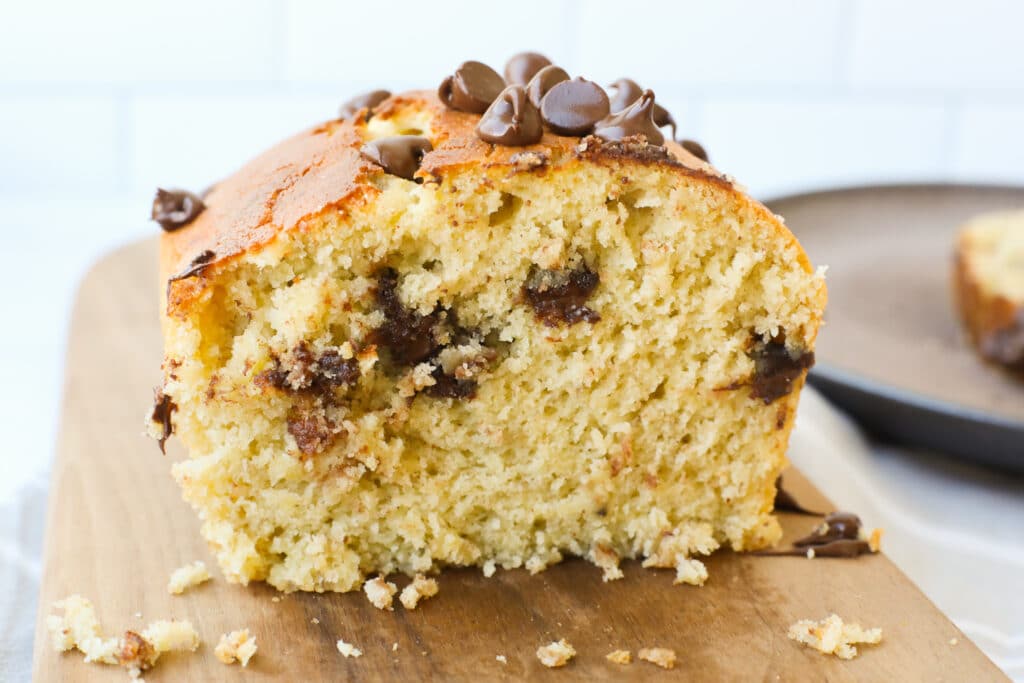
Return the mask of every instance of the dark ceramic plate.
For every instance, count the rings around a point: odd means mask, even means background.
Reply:
[[[1024,207],[1024,188],[960,185],[895,185],[844,189],[783,197],[766,203],[784,217],[816,265],[828,265],[829,302],[817,345],[817,364],[810,374],[810,382],[874,433],[897,442],[924,447],[1001,468],[1024,472],[1024,381],[979,360],[966,340],[952,301],[952,252],[958,225],[980,212]]]

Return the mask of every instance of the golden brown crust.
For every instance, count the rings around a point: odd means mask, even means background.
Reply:
[[[954,298],[971,341],[979,352],[986,360],[1003,365],[1015,370],[1024,371],[1024,357],[1013,357],[1002,340],[1015,335],[1024,336],[1024,308],[996,292],[987,291],[972,268],[969,253],[971,248],[970,237],[967,233],[961,233],[956,248],[953,280]]]
[[[331,121],[308,130],[278,144],[217,185],[205,199],[207,209],[189,226],[163,235],[161,253],[161,276],[165,281],[188,270],[196,257],[212,251],[202,276],[171,281],[167,289],[167,313],[185,309],[203,294],[209,275],[238,256],[270,243],[277,234],[292,230],[305,219],[332,208],[345,208],[370,199],[378,192],[371,180],[383,171],[360,156],[359,150],[364,141],[365,117],[358,114],[350,119]],[[445,108],[433,92],[415,91],[391,97],[375,108],[374,117],[388,119],[409,111],[428,112],[434,149],[424,156],[417,177],[428,183],[467,166],[506,166],[520,172],[582,159],[594,163],[657,164],[688,177],[731,192],[785,232],[775,216],[732,184],[731,180],[672,141],[663,148],[621,143],[603,143],[595,138],[565,137],[546,132],[539,144],[523,147],[506,147],[485,142],[474,134],[479,116]],[[801,266],[809,270],[811,264],[800,249]]]

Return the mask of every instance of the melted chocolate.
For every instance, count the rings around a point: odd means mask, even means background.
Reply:
[[[216,254],[211,250],[205,250],[195,257],[184,271],[170,278],[168,283],[201,275],[206,269],[209,264],[216,258]]]
[[[480,337],[477,332],[459,326],[455,311],[437,307],[429,314],[423,315],[404,306],[398,297],[398,274],[393,268],[382,268],[377,275],[378,284],[376,295],[377,303],[385,317],[385,323],[370,334],[369,341],[386,349],[390,362],[399,367],[412,367],[425,362],[435,362],[438,366],[431,372],[436,384],[423,388],[423,393],[438,398],[470,399],[475,398],[479,383],[473,378],[459,378],[446,373],[437,361],[440,354],[447,348]],[[442,323],[449,327],[451,343],[442,343],[438,341],[440,327]],[[489,356],[485,362],[493,360],[493,356]]]
[[[776,492],[774,504],[775,511],[784,511],[810,515],[822,515],[823,513],[808,508],[803,505],[784,488],[781,475],[776,481]]]
[[[337,349],[326,349],[317,357],[305,342],[301,342],[292,350],[288,368],[282,366],[280,359],[275,358],[273,367],[258,374],[253,380],[260,386],[271,386],[277,389],[299,393],[316,394],[329,399],[336,387],[351,387],[357,384],[361,374],[358,362],[355,358],[345,359]]]
[[[163,393],[162,389],[158,388],[154,390],[154,404],[151,415],[151,421],[161,424],[162,428],[162,434],[158,441],[159,447],[162,453],[166,454],[165,447],[166,441],[173,434],[172,414],[177,410],[177,406],[170,397]]]
[[[644,91],[639,84],[629,78],[620,78],[609,86],[615,89],[611,101],[611,112],[616,113],[622,111],[641,97]],[[653,120],[658,127],[671,126],[673,139],[676,133],[676,122],[669,111],[655,102],[653,116]]]
[[[360,109],[367,109],[366,119],[368,120],[375,107],[392,95],[388,90],[374,90],[369,92],[358,95],[343,103],[339,111],[339,116],[343,119],[347,119],[355,115]]]
[[[875,552],[867,541],[860,539],[861,521],[855,514],[841,512],[835,512],[826,516],[824,522],[813,530],[811,534],[795,541],[791,549],[762,551],[756,554],[775,556],[802,556],[850,558],[865,554],[871,554]]]
[[[452,76],[445,77],[438,90],[438,97],[448,108],[471,113],[482,114],[498,96],[506,86],[504,79],[490,67],[478,61],[468,61],[461,64]]]
[[[606,140],[618,141],[642,135],[650,145],[661,146],[664,142],[664,137],[654,119],[655,99],[652,90],[645,90],[642,95],[625,109],[619,112],[609,115],[595,126],[593,132],[596,137]]]
[[[704,147],[699,143],[693,140],[688,139],[684,139],[679,142],[680,145],[692,155],[705,162],[709,162],[709,157]]]
[[[539,142],[543,134],[543,124],[540,113],[527,97],[522,86],[510,86],[503,91],[482,116],[476,128],[477,136],[488,142],[509,146],[525,146]]]
[[[537,317],[547,326],[556,327],[563,323],[570,325],[583,321],[594,324],[600,320],[600,315],[585,305],[587,301],[599,284],[600,277],[584,263],[572,272],[538,269],[532,269],[522,290],[524,299],[533,309]]]
[[[569,76],[567,72],[559,67],[552,65],[543,68],[536,73],[531,79],[526,87],[527,96],[534,105],[539,108],[544,97],[556,84],[569,80]]]
[[[376,139],[362,146],[359,154],[365,159],[380,166],[388,173],[412,181],[425,154],[433,150],[432,145],[427,137],[411,135],[399,135]]]
[[[336,427],[323,413],[322,406],[307,407],[296,405],[290,411],[287,420],[287,430],[293,436],[300,451],[305,455],[313,455],[323,451],[332,445],[338,434]]]
[[[435,341],[434,330],[439,321],[440,311],[436,310],[425,316],[404,307],[398,296],[398,274],[394,269],[386,268],[377,273],[376,300],[385,317],[385,323],[370,334],[370,341],[388,350],[392,361],[397,365],[410,367],[427,360],[440,349]]]
[[[755,372],[752,382],[751,397],[761,400],[767,405],[788,394],[793,390],[793,382],[814,364],[814,353],[807,351],[790,351],[785,344],[782,336],[766,342],[758,341],[747,355],[755,361]]]
[[[525,85],[532,79],[537,72],[546,67],[551,65],[551,61],[543,55],[533,52],[524,52],[515,55],[509,59],[504,69],[504,77],[506,82],[511,85]]]
[[[581,136],[589,134],[594,128],[595,124],[609,114],[609,101],[607,95],[601,87],[595,83],[581,78],[556,83],[542,98],[540,110],[545,123],[556,133],[569,136]]]
[[[166,190],[158,188],[152,204],[151,213],[151,219],[159,223],[163,230],[170,232],[186,226],[198,216],[206,208],[202,199],[194,194],[184,190]]]

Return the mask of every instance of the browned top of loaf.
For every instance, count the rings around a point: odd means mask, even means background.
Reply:
[[[343,209],[373,196],[377,192],[370,180],[383,169],[359,156],[363,140],[364,116],[355,116],[349,119],[330,121],[285,140],[248,163],[235,174],[216,185],[205,199],[207,207],[189,226],[163,235],[160,270],[165,279],[187,270],[195,257],[209,250],[214,253],[208,273],[216,272],[217,266],[271,241],[278,232],[290,230],[302,221],[332,207]],[[541,153],[550,165],[568,157],[583,157],[598,163],[615,160],[661,165],[737,192],[723,175],[673,142],[668,142],[665,148],[602,142],[596,139],[559,136],[546,131],[540,143],[525,147],[497,146],[480,140],[474,132],[480,116],[447,109],[432,91],[415,91],[391,97],[376,108],[373,116],[387,118],[411,108],[429,111],[432,120],[431,135],[434,149],[424,157],[418,175],[428,182],[460,167],[505,165],[529,169],[530,153]],[[204,278],[194,277],[173,282],[168,289],[168,311],[185,306],[204,288]]]

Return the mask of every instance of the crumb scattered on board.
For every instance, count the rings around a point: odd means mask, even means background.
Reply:
[[[420,601],[434,596],[438,593],[439,589],[437,581],[431,578],[426,578],[421,574],[417,574],[411,583],[406,586],[402,591],[399,598],[403,606],[408,610],[414,610]]]
[[[545,667],[554,668],[565,666],[576,654],[575,648],[564,639],[559,640],[537,648],[536,654],[537,658]]]
[[[361,650],[351,644],[346,642],[342,639],[339,639],[336,644],[338,651],[347,658],[354,657],[358,657],[362,656]]]
[[[800,620],[790,626],[787,634],[789,638],[809,646],[824,654],[833,654],[842,659],[847,660],[857,657],[858,651],[855,644],[879,644],[883,636],[881,628],[865,629],[858,624],[853,623],[847,624],[836,614],[832,614],[820,621]]]
[[[677,658],[674,650],[666,648],[654,647],[656,648],[643,648],[638,651],[638,659],[649,662],[665,669],[674,669]]]
[[[708,577],[708,571],[702,561],[691,558],[680,558],[676,567],[676,575],[673,584],[686,584],[698,586],[702,586],[706,581]]]
[[[507,658],[503,655],[497,655],[495,659],[496,659],[496,661],[502,664],[507,664]]]
[[[369,580],[364,583],[363,589],[369,600],[373,605],[379,609],[386,610],[392,610],[393,597],[397,591],[397,587],[394,583],[385,581],[382,577],[376,577]]]
[[[168,592],[175,595],[179,595],[191,588],[199,585],[211,579],[211,576],[204,562],[200,561],[196,561],[177,569],[171,574],[168,585]]]
[[[72,595],[55,603],[54,607],[64,611],[61,615],[52,614],[47,617],[46,623],[55,649],[61,652],[77,649],[84,654],[86,662],[120,665],[126,668],[132,678],[138,678],[142,672],[152,668],[162,654],[174,651],[195,651],[199,645],[199,635],[188,621],[174,620],[162,620],[153,622],[139,632],[127,630],[122,637],[104,637],[92,603],[79,595]]]
[[[315,625],[318,625],[320,622],[318,618],[315,617],[311,619],[311,623]]]
[[[231,664],[237,661],[245,668],[252,657],[257,651],[256,639],[250,633],[248,629],[240,629],[222,635],[214,651],[215,657],[225,664]]]
[[[619,650],[616,650],[607,654],[605,658],[610,662],[623,665],[632,663],[632,656],[630,650]]]

